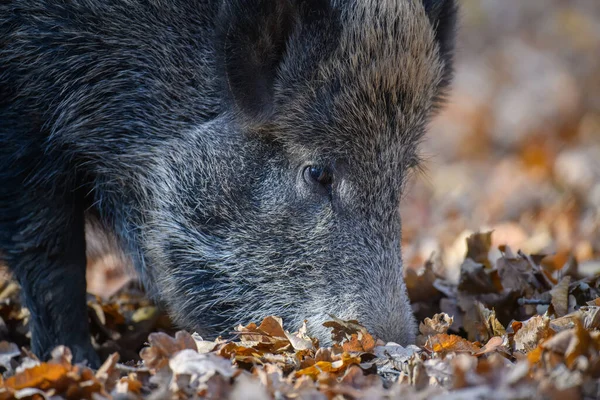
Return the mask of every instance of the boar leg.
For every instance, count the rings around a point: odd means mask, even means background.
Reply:
[[[25,304],[31,312],[30,326],[32,351],[42,359],[48,359],[53,349],[60,344],[70,348],[75,362],[87,361],[91,366],[99,366],[99,359],[90,342],[86,297],[86,282],[85,271],[86,265],[83,204],[73,192],[58,201],[48,198],[48,194],[38,193],[24,201],[18,201],[13,207],[19,216],[12,225],[11,247],[5,250],[5,257],[9,266],[22,287]]]

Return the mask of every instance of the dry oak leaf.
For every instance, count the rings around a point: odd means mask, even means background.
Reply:
[[[581,322],[586,330],[596,330],[600,329],[600,307],[596,306],[583,306],[578,310],[559,318],[554,319],[550,323],[551,328],[557,332],[573,328],[575,327],[576,321],[581,321]]]
[[[498,336],[494,336],[476,353],[473,355],[478,356],[490,353],[495,351],[499,349],[503,349],[504,347],[505,339],[502,337]]]
[[[91,399],[97,395],[106,395],[103,390],[103,385],[96,379],[92,370],[88,368],[84,367],[49,362],[40,364],[25,370],[7,379],[0,390],[0,399],[24,398],[32,389],[35,389],[56,394],[68,399]]]
[[[241,345],[245,347],[252,347],[259,351],[263,352],[278,353],[287,350],[291,344],[283,328],[282,318],[270,316],[263,319],[262,323],[258,327],[255,323],[251,323],[246,326],[239,325],[235,330],[240,333]]]
[[[440,296],[441,292],[434,287],[434,282],[438,279],[433,270],[433,261],[428,259],[423,268],[418,271],[410,268],[406,269],[404,278],[406,287],[409,294],[409,297],[413,303],[424,302],[430,302],[434,299]]]
[[[470,386],[469,375],[472,375],[478,363],[478,359],[477,358],[467,354],[459,354],[450,360],[450,364],[452,368],[453,372],[453,380],[452,384],[454,389],[458,389],[463,388]]]
[[[236,362],[237,363],[256,365],[275,364],[282,368],[287,372],[291,371],[297,367],[299,359],[302,359],[302,351],[295,354],[284,352],[277,354],[271,353],[267,351],[259,350],[253,347],[246,347],[231,341],[219,349],[216,354],[222,357]]]
[[[333,374],[336,377],[343,374],[351,365],[359,365],[362,359],[358,356],[354,356],[344,351],[335,361],[318,361],[311,366],[295,372],[295,377],[308,376],[315,380],[323,373]]]
[[[369,353],[373,352],[376,344],[375,340],[372,335],[368,333],[358,332],[359,333],[352,334],[349,340],[343,343],[342,347],[343,351],[348,352],[364,352]]]
[[[443,334],[439,334],[434,336],[429,337],[424,347],[428,350],[437,353],[446,354],[454,352],[465,352],[473,354],[480,350],[480,346],[456,335]]]
[[[214,351],[217,346],[226,343],[226,341],[220,338],[218,338],[214,341],[205,340],[196,332],[191,335],[196,344],[198,353],[202,354],[207,353]]]
[[[557,317],[561,317],[566,315],[568,311],[569,301],[569,286],[571,278],[570,276],[564,276],[561,280],[555,287],[550,290],[551,299],[551,303],[554,309],[555,313]]]
[[[345,339],[349,339],[352,334],[356,334],[360,332],[367,334],[366,328],[361,325],[355,320],[347,320],[347,321],[339,319],[333,316],[329,316],[333,319],[322,324],[324,326],[332,329],[332,338],[334,342],[341,343]]]
[[[310,351],[315,349],[318,345],[318,341],[315,339],[311,339],[307,334],[307,321],[305,320],[303,324],[299,330],[296,334],[292,334],[286,331],[285,332],[286,336],[293,348],[297,351]]]
[[[248,335],[252,337],[250,338],[244,339],[249,341],[258,340],[260,341],[263,335],[275,337],[285,337],[285,332],[283,328],[283,322],[281,318],[272,316],[265,317],[258,328],[255,323],[251,323],[245,327],[240,325],[235,329],[242,334],[242,338]],[[259,335],[256,339],[254,334]]]
[[[486,268],[484,264],[478,263],[468,258],[461,264],[460,270],[460,274],[458,287],[459,291],[472,294],[499,293],[503,291],[503,285],[497,270]]]
[[[424,322],[420,323],[419,328],[420,333],[424,336],[430,336],[438,334],[442,334],[446,333],[453,323],[454,321],[453,317],[450,316],[445,313],[439,313],[435,314],[433,318],[425,318]]]
[[[266,353],[258,350],[253,347],[247,347],[243,345],[233,342],[231,342],[226,344],[217,351],[218,355],[225,358],[234,360],[238,362],[242,362],[254,364],[261,364],[260,357]]]
[[[89,298],[87,304],[94,312],[100,323],[110,329],[116,330],[118,325],[121,325],[125,323],[125,317],[121,313],[119,305],[120,304],[114,303],[103,302],[101,298],[97,296]]]
[[[577,358],[581,356],[589,357],[598,354],[599,347],[591,337],[589,332],[583,326],[580,321],[576,320],[575,324],[575,328],[560,332],[540,345],[542,348],[559,354],[564,355],[567,367],[572,368]]]
[[[479,316],[482,323],[482,328],[485,328],[485,334],[480,335],[486,339],[491,338],[497,336],[502,336],[506,334],[506,330],[502,324],[498,320],[496,316],[495,310],[490,310],[484,306],[480,301],[476,303]]]
[[[537,347],[540,340],[553,336],[554,332],[550,327],[550,319],[546,316],[536,315],[526,321],[522,322],[522,326],[516,332],[514,336],[514,351],[528,352],[533,350]]]
[[[189,333],[184,331],[178,331],[174,338],[162,332],[158,332],[150,334],[148,339],[150,346],[143,348],[140,352],[140,356],[147,367],[158,370],[166,366],[170,358],[178,352],[185,349],[189,349],[197,351],[197,347],[195,341]]]
[[[30,387],[33,387],[45,390],[52,388],[65,377],[66,373],[71,370],[72,366],[52,363],[42,363],[31,368],[25,370],[5,380],[4,387],[11,389],[17,390]]]
[[[536,277],[532,264],[524,257],[520,256],[515,256],[507,246],[506,251],[501,258],[497,260],[496,264],[503,287],[512,290],[528,297],[530,297],[535,293],[535,289],[541,286]]]

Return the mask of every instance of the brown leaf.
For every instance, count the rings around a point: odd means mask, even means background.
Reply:
[[[466,259],[461,266],[458,289],[463,292],[473,294],[496,293],[501,292],[503,288],[499,278],[498,271],[487,269],[483,264],[477,263],[470,259]]]
[[[593,300],[587,302],[586,304],[590,306],[596,306],[600,307],[600,297],[598,297]]]
[[[440,334],[429,337],[424,347],[428,350],[438,353],[445,354],[453,352],[462,352],[475,353],[479,351],[480,347],[474,343],[471,342],[456,335]]]
[[[131,316],[131,321],[135,323],[141,323],[141,322],[154,319],[158,314],[158,308],[154,306],[145,306],[137,309]],[[117,324],[124,323],[124,317],[117,311],[108,309],[109,316],[110,314],[114,320],[114,323]],[[105,307],[105,313],[107,310]]]
[[[522,328],[523,324],[522,322],[518,321],[512,321],[509,329],[511,329],[513,335],[515,334]]]
[[[485,233],[477,233],[473,234],[466,239],[467,245],[467,251],[466,258],[470,259],[477,263],[484,265],[486,269],[491,269],[491,263],[488,257],[492,242],[492,232],[487,232]]]
[[[315,381],[323,372],[333,374],[334,376],[343,374],[346,370],[346,369],[352,365],[358,365],[361,361],[360,357],[352,355],[348,353],[343,353],[336,361],[319,361],[307,368],[296,371],[295,375],[299,377],[304,375],[309,376]]]
[[[466,387],[470,385],[469,379],[469,375],[472,375],[472,373],[476,367],[478,362],[477,358],[467,354],[459,354],[451,360],[451,365],[453,369],[454,374],[454,378],[453,387],[455,389]]]
[[[583,355],[588,356],[592,354],[597,355],[599,349],[594,344],[589,333],[580,322],[577,321],[573,337],[565,353],[565,359],[567,367],[572,368],[578,357]]]
[[[71,365],[72,361],[72,354],[71,350],[67,347],[62,345],[59,345],[52,350],[51,355],[51,362],[56,364]]]
[[[372,352],[375,346],[375,341],[373,337],[368,333],[359,332],[351,335],[350,340],[343,343],[342,347],[345,352]]]
[[[219,338],[217,340],[213,341],[204,340],[201,336],[196,333],[191,335],[195,342],[197,347],[197,351],[202,354],[203,353],[208,353],[213,351],[220,344],[226,343],[224,342],[226,341]]]
[[[594,306],[585,306],[576,311],[559,318],[554,319],[550,322],[550,326],[556,331],[562,331],[568,329],[574,328],[577,321],[581,321],[585,330],[594,330],[600,329],[600,307]]]
[[[288,349],[291,345],[289,340],[283,329],[281,318],[270,316],[264,319],[260,326],[251,323],[244,327],[240,325],[236,329],[240,334],[241,344],[246,347],[252,347],[261,352],[279,353]]]
[[[307,328],[306,324],[307,322],[305,319],[302,326],[296,334],[292,334],[286,331],[285,334],[293,348],[297,351],[314,350],[316,346],[316,344],[311,338],[307,336],[306,331],[307,333]]]
[[[540,286],[533,270],[532,264],[526,259],[520,256],[508,257],[508,253],[505,253],[496,263],[503,287],[517,292],[528,297],[532,296],[535,292],[535,289]]]
[[[433,262],[429,259],[422,269],[418,271],[409,268],[405,269],[405,282],[409,297],[413,303],[420,302],[430,302],[434,299],[440,297],[440,292],[433,286],[437,278],[433,270]]]
[[[438,334],[442,334],[446,333],[453,323],[453,317],[450,316],[444,313],[438,313],[440,314],[435,314],[433,318],[426,318],[424,322],[420,323],[419,328],[420,333],[424,336],[430,336]]]
[[[197,348],[195,342],[189,333],[184,331],[180,331],[176,333],[175,338],[161,332],[153,333],[149,335],[149,342],[150,346],[141,350],[140,356],[144,362],[149,368],[160,369],[167,365],[169,358],[179,351],[186,349],[191,349],[197,352]]]
[[[113,353],[110,357],[109,356],[95,374],[96,378],[100,382],[105,386],[106,390],[110,392],[115,386],[120,376],[120,372],[116,369],[116,365],[119,359],[119,353]]]
[[[332,320],[326,322],[322,325],[329,328],[332,328],[332,337],[333,341],[340,343],[345,339],[349,339],[352,334],[356,334],[360,332],[364,333],[368,333],[366,329],[355,320],[342,320],[335,317],[331,316]]]
[[[40,388],[38,389],[46,390],[54,387],[57,383],[66,378],[66,374],[71,370],[71,366],[53,363],[44,363],[25,370],[7,379],[4,383],[5,387],[16,390],[31,387]]]
[[[485,335],[481,335],[484,337],[484,340],[491,338],[495,336],[502,336],[506,334],[506,331],[504,327],[498,320],[496,316],[495,310],[490,310],[485,307],[481,302],[477,302],[477,309],[479,313],[480,319],[482,323],[485,330]]]
[[[527,353],[527,359],[531,365],[534,365],[538,363],[541,359],[543,351],[543,347],[539,346]]]
[[[286,338],[285,332],[283,329],[283,323],[281,318],[272,316],[265,317],[258,329],[264,333],[271,336],[281,338]]]
[[[569,286],[571,278],[570,276],[566,276],[549,292],[552,298],[551,303],[553,307],[557,317],[561,317],[567,314],[568,310],[569,302]]]
[[[490,339],[478,352],[473,355],[478,356],[496,351],[498,349],[503,347],[504,339],[504,338],[499,336],[495,336]]]
[[[234,342],[231,342],[226,344],[218,350],[217,354],[223,357],[243,362],[248,362],[252,363],[259,360],[259,358],[263,352],[257,350],[252,347],[246,347],[242,345],[238,344]]]
[[[231,377],[236,373],[230,361],[213,353],[200,354],[193,350],[189,349],[185,349],[180,351],[169,360],[169,365],[172,372],[176,375],[191,375],[196,376],[195,379],[205,382],[213,375],[217,373],[225,377]]]
[[[596,330],[600,330],[600,306],[582,306],[577,312],[582,323],[584,328],[589,331]]]
[[[591,338],[589,333],[578,320],[576,321],[575,328],[562,331],[557,334],[542,344],[541,347],[559,354],[564,355],[567,367],[572,368],[577,358],[583,356],[598,355],[598,349],[594,342]]]
[[[20,289],[20,286],[14,281],[8,281],[5,286],[0,292],[0,300],[5,300],[9,299],[18,293]]]
[[[537,315],[524,322],[521,328],[514,334],[514,341],[515,351],[528,352],[536,348],[541,339],[547,338],[553,335],[553,331],[549,328],[550,321],[549,317]]]

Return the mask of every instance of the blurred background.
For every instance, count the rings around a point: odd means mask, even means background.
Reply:
[[[600,0],[463,0],[457,50],[455,82],[445,110],[434,120],[423,147],[424,168],[412,177],[401,208],[403,219],[403,245],[405,264],[411,268],[420,268],[432,255],[436,265],[456,278],[466,250],[465,238],[470,232],[493,230],[494,248],[503,243],[528,253],[554,254],[556,263],[578,260],[581,273],[591,274],[600,271]]]

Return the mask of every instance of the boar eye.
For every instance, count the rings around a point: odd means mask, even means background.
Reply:
[[[304,170],[304,178],[307,183],[317,183],[324,186],[331,186],[333,181],[333,176],[329,168],[322,166],[307,166]]]

